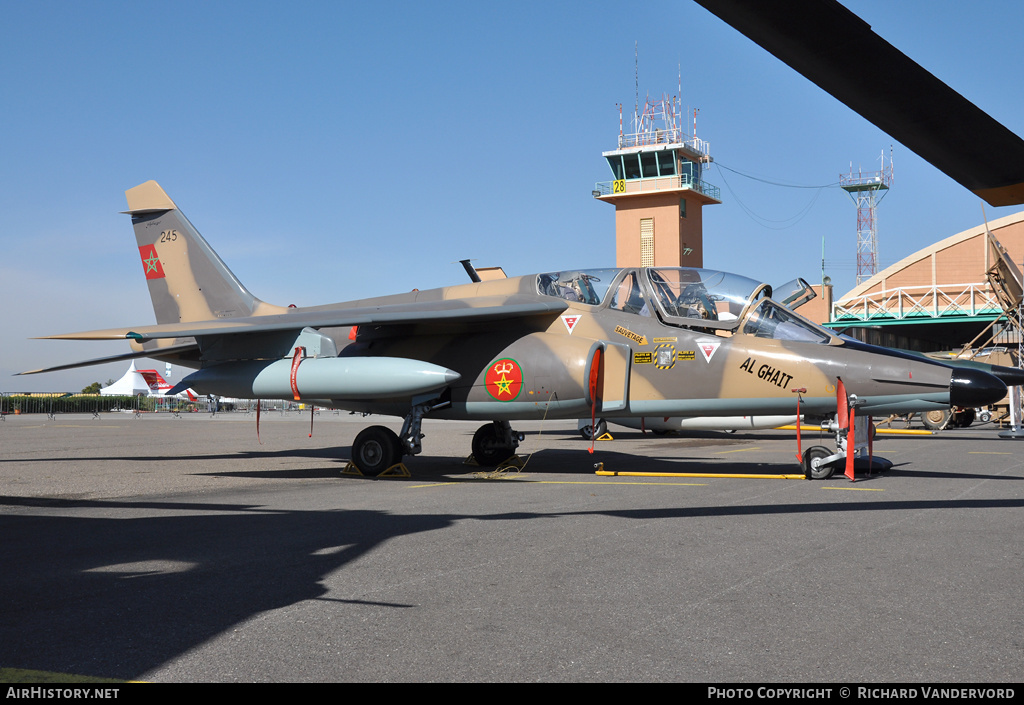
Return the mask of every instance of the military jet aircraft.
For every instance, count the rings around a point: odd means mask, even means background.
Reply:
[[[767,284],[718,271],[664,267],[557,271],[323,306],[285,309],[259,300],[242,285],[155,181],[128,190],[129,209],[158,324],[53,336],[68,339],[129,339],[133,353],[33,372],[146,356],[198,369],[174,387],[243,398],[291,398],[405,418],[400,435],[380,425],[363,430],[352,444],[353,461],[365,472],[376,473],[421,450],[423,417],[487,420],[473,437],[473,454],[482,464],[494,464],[512,455],[522,438],[510,421],[543,418],[772,415],[815,414],[884,414],[987,405],[1004,397],[1006,384],[1021,384],[1019,369],[963,369],[845,339],[808,321],[774,300]],[[781,4],[749,0],[697,0],[995,206],[1024,202],[1024,142],[886,43],[837,1],[803,0]],[[976,138],[949,151],[946,126],[954,122]],[[861,73],[850,74],[845,59],[856,52]],[[875,77],[869,87],[857,78],[867,70]]]
[[[473,437],[472,453],[482,465],[493,465],[511,457],[523,437],[510,426],[512,420],[614,417],[781,415],[804,413],[835,413],[842,379],[859,413],[886,414],[988,404],[1005,396],[1006,386],[998,377],[981,370],[959,368],[843,339],[771,299],[771,286],[736,274],[700,269],[661,267],[562,270],[321,306],[289,308],[264,303],[245,288],[157,183],[152,180],[126,191],[141,262],[158,324],[49,336],[56,339],[131,341],[133,352],[116,359],[145,356],[194,368],[169,394],[188,387],[199,393],[257,399],[292,399],[349,410],[404,417],[400,435],[381,425],[363,429],[352,443],[352,460],[366,474],[376,474],[421,451],[423,417],[486,420]]]

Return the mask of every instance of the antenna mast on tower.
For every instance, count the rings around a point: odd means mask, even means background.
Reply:
[[[847,175],[840,175],[840,186],[846,191],[857,206],[857,262],[856,285],[860,284],[876,274],[878,269],[877,205],[891,186],[893,179],[893,170],[891,154],[888,170],[884,166],[884,150],[881,156],[882,168],[875,172],[853,172],[851,162],[850,171]]]
[[[635,94],[634,117],[633,121],[635,125],[637,123],[639,112],[639,101],[638,64],[638,41],[635,41]]]

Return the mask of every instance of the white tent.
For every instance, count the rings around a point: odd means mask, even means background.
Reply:
[[[134,396],[139,394],[164,398],[164,394],[173,387],[154,369],[136,370],[134,360],[123,377],[109,386],[100,389],[100,394],[110,396],[117,395]],[[195,400],[196,396],[190,389],[175,395],[175,398]],[[166,374],[170,375],[170,366],[168,365]]]
[[[109,386],[100,389],[100,394],[107,396],[121,395],[128,396],[134,396],[140,394],[148,396],[152,393],[150,386],[143,375],[139,373],[135,366],[133,360],[128,370],[119,380]]]

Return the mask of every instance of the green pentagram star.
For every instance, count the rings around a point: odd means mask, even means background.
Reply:
[[[142,259],[146,267],[146,274],[153,272],[157,272],[157,265],[159,264],[159,260],[154,250],[150,257]]]

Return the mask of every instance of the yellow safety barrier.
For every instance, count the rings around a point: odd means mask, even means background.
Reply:
[[[752,474],[708,473],[695,473],[647,472],[615,471],[597,470],[594,474],[602,476],[623,476],[646,477],[676,477],[699,478],[732,478],[755,479],[806,479],[805,474],[780,474],[776,475]]]
[[[902,435],[934,435],[933,431],[920,429],[882,429],[875,426],[875,434]],[[802,432],[807,432],[822,431],[821,427],[815,426],[798,427],[795,425],[786,425],[775,428],[775,430],[799,430]]]

